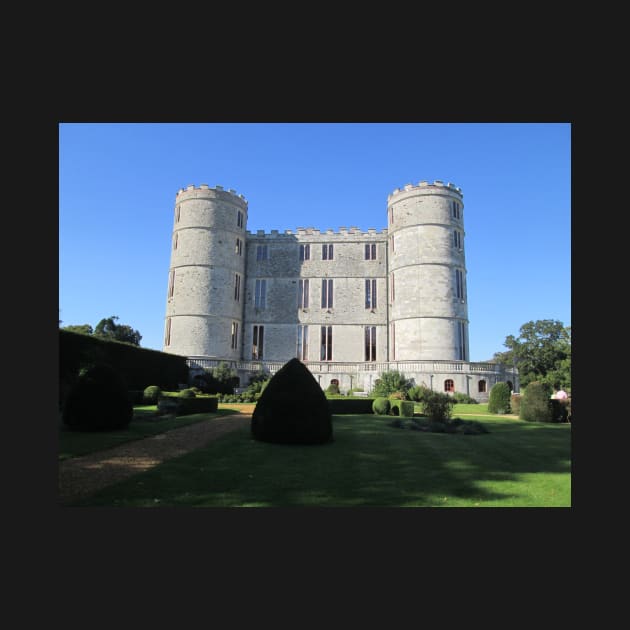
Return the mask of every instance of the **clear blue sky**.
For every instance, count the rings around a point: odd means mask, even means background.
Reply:
[[[249,231],[311,227],[323,229],[356,226],[362,229],[386,227],[387,196],[396,188],[423,180],[451,182],[463,189],[470,348],[471,361],[485,361],[501,350],[508,334],[518,335],[521,325],[531,320],[552,319],[571,325],[571,125],[567,123],[339,123],[96,123],[62,123],[59,127],[59,314],[63,326],[88,323],[94,327],[103,317],[115,315],[142,334],[141,346],[162,350],[175,195],[179,189],[191,184],[222,185],[244,195],[249,204]]]

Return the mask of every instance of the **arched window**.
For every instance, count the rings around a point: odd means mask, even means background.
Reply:
[[[484,380],[480,380],[478,383],[478,392],[480,393],[484,393],[487,391],[486,388],[486,381]]]
[[[509,386],[510,391],[513,391],[513,384],[512,382],[508,380],[507,382],[508,388]]]
[[[339,380],[335,378],[332,378],[330,384],[333,385],[339,385]]]
[[[455,391],[454,382],[452,379],[446,379],[444,382],[444,391],[447,392],[453,392]]]

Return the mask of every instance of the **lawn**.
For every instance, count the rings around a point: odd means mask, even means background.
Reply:
[[[482,422],[491,433],[480,435],[429,433],[394,428],[387,425],[391,418],[371,415],[337,415],[333,417],[334,442],[326,445],[304,446],[270,444],[254,441],[248,428],[237,430],[196,451],[169,461],[74,504],[80,506],[156,507],[165,506],[212,507],[359,507],[368,506],[403,507],[569,507],[571,503],[571,426],[567,424],[530,423],[500,416],[490,417],[481,405],[473,405],[481,415],[464,417]]]

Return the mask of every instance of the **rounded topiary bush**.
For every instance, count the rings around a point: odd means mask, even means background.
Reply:
[[[157,404],[161,391],[160,387],[156,385],[153,385],[146,387],[143,393],[143,400],[144,404],[150,405]]]
[[[498,414],[506,414],[510,412],[510,405],[511,391],[509,385],[504,382],[497,382],[492,388],[489,395],[488,410],[489,413]]]
[[[384,397],[377,397],[374,401],[372,405],[372,409],[374,414],[381,415],[386,415],[389,413],[391,406],[389,399]]]
[[[425,394],[422,405],[423,414],[433,421],[439,423],[444,423],[450,419],[454,402],[450,396],[439,392],[432,391]]]
[[[196,397],[196,393],[190,388],[182,390],[179,393],[179,397],[182,398],[194,398]]]
[[[526,421],[535,422],[551,422],[553,419],[553,413],[552,402],[550,398],[551,392],[551,387],[545,383],[538,381],[531,381],[527,386],[522,394],[521,399],[519,418]]]
[[[71,430],[91,432],[120,430],[127,427],[133,418],[133,406],[128,396],[126,386],[119,374],[108,365],[98,365],[87,371],[78,381],[66,399],[62,415],[63,422]]]

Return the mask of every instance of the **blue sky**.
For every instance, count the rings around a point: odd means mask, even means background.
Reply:
[[[509,334],[517,336],[521,325],[531,320],[552,319],[571,325],[571,125],[567,123],[117,123],[62,123],[59,127],[59,304],[61,325],[95,324],[113,314],[142,334],[141,347],[162,349],[175,194],[189,184],[221,185],[244,195],[249,205],[249,231],[311,227],[322,229],[356,226],[362,229],[386,227],[387,196],[396,188],[423,180],[451,182],[463,190],[468,301],[470,360],[483,362],[504,349],[503,343]]]

